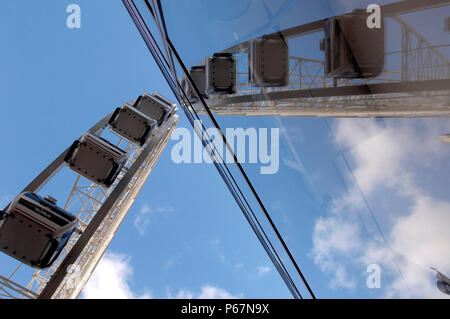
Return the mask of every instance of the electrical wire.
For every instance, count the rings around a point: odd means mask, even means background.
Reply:
[[[227,141],[226,138],[214,117],[207,104],[195,85],[177,51],[168,36],[161,5],[160,0],[156,0],[158,4],[161,20],[163,30],[166,37],[164,43],[169,45],[170,51],[174,54],[186,77],[189,77],[189,82],[194,88],[198,97],[203,105],[215,127],[220,133],[223,141],[233,158],[240,172],[244,178],[252,193],[256,199],[271,227],[274,231],[279,241],[282,245],[290,260],[301,278],[311,297],[315,299],[315,296],[310,286],[286,244],[265,207],[247,175]],[[169,50],[167,52],[172,60]],[[173,73],[174,77],[176,78],[176,73]],[[172,70],[175,70],[174,66]]]
[[[226,145],[246,182],[250,188],[258,203],[281,244],[309,292],[312,298],[316,298],[315,297],[309,285],[267,211],[245,172],[230,147],[224,135],[198,90],[168,36],[159,0],[157,2],[161,20],[159,24],[152,8],[147,0],[145,2],[157,25],[162,35],[165,36],[164,43],[171,63],[169,64],[153,37],[139,11],[132,0],[123,0],[124,3],[138,28],[154,58],[172,90],[179,101],[182,108],[187,117],[197,134],[199,134],[195,127],[195,123],[201,123],[200,118],[193,108],[183,89],[179,83],[175,81],[176,77],[174,63],[172,59],[173,53],[181,66],[185,75],[201,100],[211,120],[216,128],[221,134],[223,143]],[[303,298],[282,261],[277,251],[264,230],[242,191],[228,167],[224,162],[222,158],[218,159],[216,155],[219,153],[213,150],[208,154],[212,157],[213,162],[253,230],[265,249],[278,272],[295,298]],[[205,127],[201,124],[202,136],[199,136],[205,149],[211,145],[215,146],[211,139],[205,139],[204,135],[208,136]],[[173,78],[169,74],[168,67],[172,70]]]

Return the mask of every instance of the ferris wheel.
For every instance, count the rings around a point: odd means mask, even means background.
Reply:
[[[186,69],[179,83],[172,80],[171,85],[180,105],[186,113],[250,116],[380,117],[450,117],[450,60],[399,15],[406,13],[450,5],[449,1],[423,1],[400,1],[381,7],[384,14],[383,23],[394,23],[401,31],[401,49],[397,52],[386,52],[384,46],[377,46],[367,54],[366,43],[384,41],[387,36],[381,28],[358,33],[367,18],[367,12],[359,10],[340,16],[328,18],[252,39],[206,57],[199,63]],[[17,265],[11,274],[0,275],[0,298],[77,298],[93,272],[156,164],[178,122],[177,105],[157,93],[152,94],[144,93],[136,99],[124,104],[103,118],[63,152],[0,212],[0,251],[15,259]],[[326,37],[318,44],[323,52],[323,59],[313,59],[289,54],[289,42],[305,35],[322,31]],[[58,201],[49,194],[41,194],[41,190],[61,169],[68,169],[76,173],[75,181],[69,184],[69,196],[62,201]],[[155,52],[161,50],[152,46],[154,42],[132,0],[124,0],[125,5],[147,44]],[[385,64],[385,57],[397,54],[400,62],[394,66]],[[237,61],[246,60],[248,72],[238,72]],[[167,65],[175,75],[173,61],[163,61],[159,55],[153,57]],[[288,285],[291,278],[281,265],[278,269]],[[273,252],[261,236],[261,242],[272,258]],[[15,280],[22,271],[27,281],[19,282]],[[167,31],[161,27],[161,35],[167,40]],[[112,133],[116,138],[115,143],[107,139]],[[162,26],[160,17],[155,13],[154,17]],[[165,49],[171,51],[169,42]]]

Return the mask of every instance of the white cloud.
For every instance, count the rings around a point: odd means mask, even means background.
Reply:
[[[128,282],[132,276],[133,270],[129,262],[129,259],[124,255],[112,253],[106,253],[100,261],[91,277],[84,288],[81,297],[87,299],[126,299],[151,298],[150,292],[139,296],[133,293],[129,286]]]
[[[359,238],[359,230],[356,224],[348,222],[339,217],[331,217],[327,218],[319,218],[315,225],[313,240],[313,250],[311,254],[316,264],[320,266],[322,271],[334,274],[330,284],[332,288],[344,287],[352,290],[356,285],[355,279],[348,274],[346,268],[335,261],[336,257],[347,257],[352,256],[355,250],[359,247],[360,243],[357,239]]]
[[[170,295],[169,296],[168,298],[170,299],[174,298],[175,299],[194,299],[193,293],[187,290],[181,289],[180,289],[174,297]]]
[[[139,214],[135,217],[134,221],[134,225],[135,227],[138,231],[141,236],[144,235],[148,226],[152,221],[152,220],[156,215],[170,212],[174,212],[174,208],[169,206],[149,206],[146,202],[142,207],[139,212]]]
[[[224,289],[220,288],[210,285],[204,285],[199,292],[195,293],[185,289],[181,289],[173,296],[168,290],[167,294],[168,298],[183,299],[234,299],[243,298],[242,294],[234,295],[230,293]]]
[[[198,297],[198,299],[237,299],[238,297],[231,294],[225,290],[223,289],[208,285],[201,287],[201,292]]]
[[[441,298],[445,296],[436,288],[433,272],[429,270],[429,266],[435,266],[445,273],[450,273],[450,252],[449,248],[450,238],[450,220],[449,216],[450,210],[450,203],[436,200],[428,197],[418,197],[410,215],[398,218],[390,235],[390,242],[395,252],[380,247],[369,250],[363,258],[368,261],[376,259],[380,261],[387,267],[394,268],[396,262],[402,270],[403,278],[395,278],[387,294],[394,297],[419,297]],[[397,254],[407,256],[407,260],[396,258]]]
[[[88,299],[140,299],[153,298],[150,292],[139,295],[132,291],[129,285],[129,282],[133,274],[133,269],[127,256],[108,252],[104,255],[82,292],[81,298]],[[207,284],[202,286],[198,292],[194,292],[184,289],[180,289],[174,296],[167,288],[166,295],[167,298],[185,299],[231,299],[242,298],[242,294],[236,295],[231,294],[227,290]]]
[[[356,275],[369,264],[376,263],[382,266],[383,274],[382,281],[384,296],[393,297],[446,297],[436,289],[433,272],[427,268],[434,265],[445,273],[450,273],[450,251],[448,245],[450,241],[450,203],[447,199],[437,198],[430,186],[444,181],[440,175],[448,166],[443,167],[444,163],[448,163],[449,149],[437,139],[439,135],[450,130],[448,122],[431,120],[387,120],[382,123],[374,120],[341,119],[334,127],[336,141],[348,152],[347,157],[351,164],[357,185],[351,186],[348,194],[334,199],[332,207],[328,215],[317,220],[314,231],[311,255],[322,270],[331,276],[330,286],[351,289],[365,284],[357,281]],[[359,187],[368,201],[378,208],[375,213],[379,222],[383,221],[385,236],[390,244],[384,245],[379,234],[367,234],[358,220],[357,211],[361,211],[365,204],[360,193]]]
[[[261,276],[266,274],[270,272],[270,267],[266,266],[259,266],[258,269],[258,275]]]
[[[439,265],[450,272],[450,251],[449,247],[450,241],[450,202],[439,201],[426,197],[418,197],[411,214],[404,217],[400,217],[396,223],[392,233],[393,246],[400,252],[408,252],[408,257],[416,263],[427,260],[430,265]]]
[[[416,122],[416,126],[409,122],[392,120],[383,124],[367,119],[343,119],[338,121],[335,129],[337,142],[350,150],[351,157],[356,164],[353,173],[359,185],[364,192],[370,194],[376,187],[394,187],[408,194],[417,191],[409,168],[418,166],[426,167],[430,162],[430,158],[437,156],[442,152],[443,144],[439,141],[438,136],[441,130],[439,126],[432,127],[428,122]]]

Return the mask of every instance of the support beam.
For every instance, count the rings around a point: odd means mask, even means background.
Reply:
[[[268,101],[283,101],[293,99],[305,99],[316,98],[333,97],[354,96],[399,93],[408,93],[421,92],[444,91],[450,89],[450,79],[444,79],[440,80],[414,81],[399,82],[380,83],[335,87],[285,90],[281,91],[274,91],[254,94],[242,95],[238,95],[221,98],[211,99],[208,102],[208,106],[212,108],[219,106],[229,106],[235,104]]]
[[[450,0],[405,0],[381,6],[381,10],[383,17],[389,17],[394,15],[398,15],[441,7],[450,5]],[[283,30],[271,34],[268,36],[275,36],[280,34],[286,38],[291,38],[322,31],[324,29],[326,21],[332,17],[319,20]],[[235,54],[238,53],[245,53],[248,49],[248,41],[246,41],[221,51]]]
[[[141,167],[148,155],[154,150],[166,133],[177,121],[177,116],[172,116],[158,129],[154,137],[142,151],[137,158],[129,168],[95,215],[61,264],[53,275],[50,280],[40,294],[39,299],[51,299],[60,287],[67,275],[67,271],[69,266],[76,263],[77,260],[89,243],[94,234],[110,211],[122,197],[127,190],[129,185],[133,178]]]
[[[68,148],[63,152],[45,169],[29,184],[24,188],[22,192],[32,192],[36,193],[63,167],[64,163],[64,159],[69,149]],[[96,132],[106,126],[110,117],[113,114],[111,113],[104,118],[93,126],[89,131]],[[9,203],[4,210],[5,210],[9,207],[10,203]]]

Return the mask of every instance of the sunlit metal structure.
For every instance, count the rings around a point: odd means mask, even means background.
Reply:
[[[290,55],[289,85],[282,87],[254,87],[248,80],[248,73],[242,71],[238,75],[238,92],[234,94],[210,96],[207,102],[212,112],[219,115],[331,117],[450,117],[450,59],[439,51],[439,48],[450,47],[449,43],[434,47],[416,30],[397,14],[402,13],[403,9],[399,8],[388,14],[384,14],[385,18],[402,30],[398,37],[401,41],[401,49],[391,52],[385,52],[385,56],[398,56],[401,62],[397,65],[387,65],[378,77],[363,79],[338,79],[325,76],[325,61]],[[297,31],[286,32],[286,38],[294,40],[303,35],[322,31],[323,20],[307,25],[297,27]],[[225,50],[240,55],[246,55],[248,50],[245,43]],[[193,104],[196,111],[203,114],[205,111],[201,103],[197,102]],[[431,7],[450,5],[447,1],[434,1],[434,5],[430,2]]]
[[[386,17],[401,27],[401,49],[397,52],[385,52],[386,56],[396,54],[401,55],[401,67],[397,69],[386,69],[376,78],[352,80],[325,77],[324,61],[294,56],[289,56],[289,84],[284,87],[255,87],[249,83],[248,73],[238,73],[237,93],[210,96],[207,101],[209,109],[215,114],[249,116],[307,116],[330,117],[450,117],[450,63],[448,58],[442,54],[417,31],[399,16],[403,13],[449,5],[449,1],[403,1],[384,6],[383,11]],[[77,298],[109,245],[156,163],[178,121],[178,117],[174,114],[163,122],[149,143],[142,148],[131,144],[127,146],[128,160],[111,188],[106,189],[88,182],[77,176],[63,209],[76,214],[80,221],[81,234],[74,234],[55,264],[47,270],[33,272],[27,283],[19,283],[15,281],[20,264],[9,277],[0,276],[0,297],[11,298]],[[66,150],[23,190],[36,192],[46,184],[64,164]],[[288,40],[323,30],[325,19],[293,28],[281,32]],[[223,51],[237,55],[247,54],[247,44],[243,43]],[[107,125],[111,113],[89,130],[100,135]],[[207,113],[199,98],[192,106],[197,113]]]
[[[440,48],[423,45],[425,37],[397,18],[407,14],[450,6],[450,1],[438,0],[414,0],[394,2],[381,6],[381,15],[385,23],[398,25],[406,40],[401,42],[402,33],[397,31],[395,40],[403,46],[392,52],[385,52],[386,56],[407,57],[410,64],[405,68],[398,63],[393,65],[386,61],[383,72],[361,72],[364,76],[360,78],[343,79],[338,76],[333,78],[325,76],[324,68],[326,61],[318,54],[306,58],[299,48],[316,46],[319,53],[320,33],[324,31],[328,21],[336,17],[329,16],[319,20],[281,30],[276,22],[270,23],[271,12],[266,15],[269,22],[247,36],[241,37],[245,41],[218,52],[205,52],[199,55],[184,56],[197,61],[195,65],[186,65],[179,51],[171,39],[169,27],[176,28],[165,15],[164,7],[159,0],[144,1],[134,0],[123,0],[124,4],[192,126],[216,162],[216,149],[226,149],[233,153],[223,132],[221,138],[212,140],[205,127],[212,127],[221,132],[220,125],[213,115],[256,116],[361,117],[448,117],[450,113],[449,93],[450,81],[447,59],[442,60],[437,51],[449,45],[444,43]],[[221,167],[215,162],[217,168],[244,215],[294,298],[315,297],[310,286],[239,161],[235,158],[232,166],[238,178],[229,173],[231,167]],[[288,47],[296,47],[298,51],[290,50],[290,63],[289,85],[282,87],[282,80],[270,87],[266,80],[252,81],[251,67],[258,67],[259,63],[247,64],[251,58],[252,41],[260,37],[279,39],[288,42]],[[221,73],[221,81],[230,82],[234,77],[228,72],[231,68],[224,64],[209,73],[205,66],[206,58],[215,54],[232,54],[237,60],[237,92],[219,92],[203,89],[205,80]],[[419,50],[418,57],[431,56],[431,61],[418,59],[412,52]],[[298,43],[304,38],[314,38],[317,42]],[[275,63],[268,68],[273,71],[281,61],[271,61]],[[277,30],[269,34],[261,34],[262,30]],[[189,39],[189,32],[181,32],[184,39]],[[305,65],[311,65],[312,72],[305,72]],[[199,121],[201,116],[208,123],[204,125]],[[367,73],[374,77],[364,77]],[[278,72],[271,72],[275,77]],[[233,34],[236,41],[239,37]],[[212,36],[211,42],[216,43]],[[420,73],[421,77],[413,76]]]
[[[0,298],[51,298],[55,299],[72,298],[77,298],[94,270],[153,169],[168,141],[178,121],[178,115],[172,115],[163,122],[149,142],[142,148],[129,143],[125,148],[128,154],[127,161],[115,182],[109,189],[92,183],[78,175],[63,208],[79,217],[79,233],[74,233],[55,263],[47,269],[34,271],[28,283],[17,283],[15,279],[24,266],[20,264],[9,277],[0,276]],[[66,150],[24,190],[31,191],[37,191],[45,185],[64,165],[63,159],[68,150]],[[107,126],[110,114],[89,130],[100,135]],[[120,139],[117,145],[126,144],[124,140]]]

